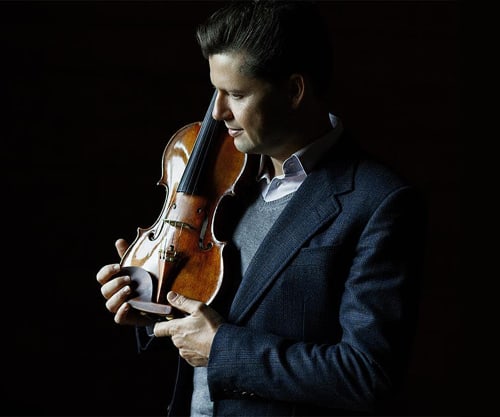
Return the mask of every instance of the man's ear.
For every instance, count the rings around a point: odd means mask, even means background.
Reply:
[[[297,73],[293,73],[289,78],[288,89],[289,87],[289,96],[291,101],[291,105],[293,109],[298,108],[304,97],[305,93],[305,88],[306,88],[304,76]]]

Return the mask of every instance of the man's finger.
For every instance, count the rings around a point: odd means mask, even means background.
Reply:
[[[167,321],[163,321],[155,323],[153,330],[155,336],[158,337],[170,337],[172,336],[171,329],[171,322]]]
[[[199,301],[188,298],[182,295],[172,291],[169,291],[167,295],[167,299],[170,304],[177,309],[188,314],[192,314],[200,309],[200,305],[204,304]]]
[[[121,258],[122,258],[129,246],[126,240],[120,238],[115,242],[115,246],[120,257]]]

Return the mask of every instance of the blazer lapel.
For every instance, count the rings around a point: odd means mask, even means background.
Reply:
[[[290,260],[310,237],[327,222],[338,215],[341,209],[335,195],[350,190],[352,186],[352,174],[354,167],[352,163],[346,164],[344,159],[340,165],[331,159],[326,159],[321,167],[310,174],[296,192],[264,239],[249,265],[236,294],[229,313],[229,319],[235,323],[241,321],[253,306],[286,266]]]

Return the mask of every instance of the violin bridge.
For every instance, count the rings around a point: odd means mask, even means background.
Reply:
[[[165,219],[163,221],[168,224],[175,227],[186,228],[191,230],[195,230],[195,228],[189,224],[185,222],[175,220]]]

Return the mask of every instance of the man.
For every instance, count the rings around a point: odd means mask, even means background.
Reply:
[[[197,33],[203,54],[208,59],[211,81],[217,93],[212,117],[223,121],[238,151],[261,156],[255,183],[240,202],[244,205],[230,236],[237,269],[229,267],[225,278],[239,284],[232,297],[209,306],[170,291],[167,301],[187,316],[153,324],[156,338],[170,337],[182,357],[176,393],[169,409],[171,415],[259,416],[371,414],[381,412],[402,383],[410,351],[418,301],[418,284],[423,248],[423,208],[417,191],[385,166],[370,159],[354,145],[338,119],[329,112],[329,80],[332,69],[331,47],[323,21],[313,3],[253,1],[232,3],[213,14]],[[119,265],[105,265],[97,274],[107,306],[119,324],[153,327],[126,303],[131,294],[130,281],[119,273]],[[121,257],[128,244],[119,239],[116,246]]]

